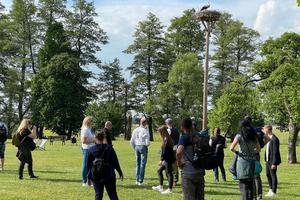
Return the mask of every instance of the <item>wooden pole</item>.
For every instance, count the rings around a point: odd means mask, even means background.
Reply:
[[[203,92],[203,108],[202,125],[202,129],[207,129],[208,119],[208,75],[209,57],[209,41],[210,33],[209,26],[206,30],[206,44],[205,55],[204,72]]]

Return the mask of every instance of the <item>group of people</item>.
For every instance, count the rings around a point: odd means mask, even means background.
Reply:
[[[239,130],[230,146],[230,150],[235,153],[235,160],[234,176],[239,182],[240,191],[242,200],[258,200],[262,199],[262,182],[259,174],[261,170],[260,157],[260,150],[265,147],[266,173],[269,185],[269,191],[266,196],[271,197],[276,195],[278,182],[277,177],[277,168],[281,161],[279,146],[280,144],[279,140],[273,133],[271,125],[267,125],[260,129],[253,126],[251,117],[247,117],[240,122]],[[181,172],[181,179],[183,195],[183,200],[204,200],[205,174],[205,169],[195,167],[192,161],[194,154],[194,148],[195,144],[191,136],[195,134],[199,134],[191,118],[182,119],[181,126],[182,135],[173,125],[172,119],[168,118],[163,126],[158,128],[158,132],[161,137],[161,154],[157,169],[158,181],[159,185],[151,187],[153,190],[161,192],[163,194],[170,194],[179,181],[179,168]],[[112,143],[114,139],[112,132],[112,123],[107,121],[104,128],[100,131],[95,133],[92,132],[93,121],[92,117],[88,116],[84,118],[81,126],[82,160],[82,186],[93,186],[96,200],[103,200],[103,193],[105,188],[111,200],[118,200],[116,185],[116,177],[115,170],[117,171],[120,178],[123,179],[123,174],[115,151]],[[33,141],[36,137],[35,128],[28,119],[23,119],[16,132],[16,135],[13,139],[13,144],[18,147],[17,156],[20,162],[19,167],[19,179],[23,179],[23,171],[26,163],[28,166],[29,177],[33,179],[39,178],[33,172],[33,163],[31,151],[34,150],[35,146]],[[130,143],[136,155],[136,184],[140,186],[144,185],[144,180],[148,154],[148,148],[150,144],[150,136],[146,117],[140,118],[140,125],[133,131]],[[223,181],[226,181],[226,175],[224,165],[224,148],[226,148],[226,139],[222,136],[220,128],[215,128],[212,136],[209,141],[211,148],[217,158],[217,166],[214,170],[215,183],[219,182],[219,177],[218,168],[220,168]],[[2,122],[0,122],[0,170],[4,170],[4,160],[5,144],[8,134],[7,126]],[[168,187],[164,191],[164,171],[168,180]]]

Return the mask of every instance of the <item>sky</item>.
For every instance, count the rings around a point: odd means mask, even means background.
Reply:
[[[124,69],[130,66],[134,56],[122,53],[133,41],[133,33],[138,22],[145,19],[147,13],[151,12],[158,16],[164,25],[168,26],[172,17],[180,16],[184,10],[194,8],[197,10],[210,2],[212,9],[231,13],[235,19],[242,21],[245,25],[258,31],[261,35],[262,41],[270,37],[277,37],[287,31],[300,33],[300,8],[297,7],[296,0],[209,0],[124,0],[94,0],[96,10],[99,15],[97,21],[109,37],[109,43],[102,47],[102,51],[98,53],[98,57],[105,63],[112,61],[115,58],[119,58],[126,78],[130,80],[130,73]],[[1,0],[6,7],[10,7],[12,0]],[[93,71],[96,68],[91,67]]]

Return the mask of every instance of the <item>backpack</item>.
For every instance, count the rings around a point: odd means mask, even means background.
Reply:
[[[18,138],[18,134],[16,132],[12,137],[12,143],[14,146],[19,147],[21,142],[19,136]]]
[[[109,171],[110,166],[107,160],[106,158],[105,160],[105,155],[108,149],[108,147],[106,147],[103,152],[101,156],[102,157],[96,157],[94,161],[93,160],[93,165],[91,171],[92,175],[96,182],[97,181],[103,183],[105,179],[105,176],[106,178]]]
[[[7,130],[5,125],[3,123],[0,127],[0,142],[3,143],[7,140]]]
[[[191,159],[187,156],[189,160],[192,164],[194,168],[199,169],[203,169],[210,170],[216,168],[218,165],[218,161],[217,157],[212,149],[209,144],[209,137],[202,135],[198,133],[195,133],[190,136],[191,143],[193,146],[193,158]]]

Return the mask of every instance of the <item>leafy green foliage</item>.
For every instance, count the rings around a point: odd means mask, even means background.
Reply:
[[[34,110],[38,115],[42,123],[47,127],[60,134],[66,134],[70,135],[74,132],[78,130],[84,116],[84,111],[91,96],[90,92],[85,87],[89,74],[81,69],[77,64],[77,59],[66,53],[62,53],[54,56],[46,67],[41,69],[40,73],[33,80],[32,89],[34,96],[33,102]]]
[[[96,132],[104,128],[104,125],[106,121],[111,121],[113,125],[113,129],[112,131],[115,136],[119,135],[124,128],[123,125],[124,121],[123,120],[124,108],[121,103],[108,101],[106,102],[94,102],[90,104],[87,108],[85,112],[86,115],[93,116],[93,128]]]
[[[223,93],[217,101],[215,106],[213,110],[209,114],[208,126],[211,130],[216,127],[219,127],[223,132],[227,132],[227,137],[234,137],[238,130],[239,122],[247,115],[248,115],[255,119],[259,119],[258,108],[260,101],[253,88],[249,86],[244,86],[245,78],[241,77],[236,79],[226,86],[222,92]]]
[[[192,116],[197,119],[201,119],[202,105],[202,88],[203,72],[201,67],[199,61],[197,54],[191,53],[186,54],[178,57],[171,70],[168,77],[168,82],[159,85],[158,88],[157,95],[153,98],[148,99],[145,107],[145,111],[149,114],[154,117],[156,123],[163,123],[162,119],[166,117],[171,117],[178,122],[182,118],[188,116]]]
[[[122,77],[122,73],[119,59],[115,58],[113,62],[107,64],[101,65],[100,70],[101,68],[101,72],[99,76],[99,83],[97,87],[98,89],[97,93],[100,95],[101,100],[106,100],[116,102],[114,101],[120,100],[123,95],[123,89],[122,87],[124,83],[124,78]]]
[[[163,67],[160,61],[160,57],[162,53],[163,39],[163,27],[161,23],[157,17],[153,14],[149,13],[146,20],[139,22],[139,23],[134,34],[135,40],[124,52],[130,54],[134,54],[134,61],[132,65],[128,69],[133,77],[133,83],[130,87],[137,87],[136,90],[137,94],[142,98],[138,105],[142,105],[147,97],[151,97],[156,86],[159,82],[160,79],[157,75]]]

